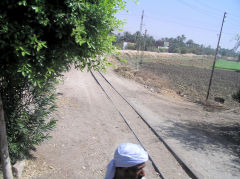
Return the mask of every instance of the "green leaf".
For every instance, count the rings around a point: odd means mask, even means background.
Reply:
[[[124,62],[122,63],[127,64],[127,59],[121,58],[120,57],[120,62]]]
[[[124,7],[124,1],[118,0],[109,1],[109,0],[98,1],[94,4],[92,0],[76,1],[49,1],[35,0],[31,1],[23,0],[18,0],[15,4],[11,1],[4,1],[4,10],[0,15],[0,33],[2,38],[0,40],[0,50],[3,52],[0,57],[0,75],[1,83],[0,87],[1,95],[7,97],[4,102],[6,117],[10,156],[12,164],[20,159],[27,158],[36,145],[48,138],[48,133],[55,125],[55,120],[49,122],[48,116],[55,110],[54,102],[55,98],[52,94],[57,81],[61,81],[64,72],[70,69],[73,62],[76,67],[83,69],[105,69],[108,64],[105,59],[97,58],[114,50],[112,43],[114,39],[111,34],[114,29],[119,27],[121,23],[115,17],[115,13]],[[18,12],[21,11],[20,16],[11,16],[11,12]],[[21,15],[22,22],[18,21]]]

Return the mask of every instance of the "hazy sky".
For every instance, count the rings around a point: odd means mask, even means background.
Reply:
[[[227,12],[223,28],[222,39],[221,37],[220,46],[224,48],[233,48],[235,43],[234,39],[237,33],[240,33],[240,0],[140,0],[137,4],[132,1],[127,0],[127,10],[130,12],[122,12],[116,16],[121,19],[126,19],[126,23],[124,26],[123,30],[133,33],[140,29],[140,22],[142,11],[144,9],[144,16],[142,34],[147,28],[147,33],[157,39],[164,37],[175,37],[184,34],[187,38],[204,45],[211,45],[211,47],[216,48],[217,44],[218,36],[224,12]]]

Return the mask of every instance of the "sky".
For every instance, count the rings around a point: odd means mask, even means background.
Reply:
[[[189,39],[191,39],[195,42],[206,46],[210,45],[212,48],[216,48],[224,13],[225,12],[227,13],[224,22],[220,46],[224,48],[232,49],[236,43],[235,38],[237,34],[240,34],[240,0],[139,0],[137,4],[132,0],[127,0],[126,8],[129,12],[123,11],[116,15],[119,19],[125,20],[126,24],[123,26],[123,30],[133,33],[140,30],[140,26],[142,11],[144,10],[142,33],[147,29],[147,34],[153,36],[156,40],[165,37],[176,37],[184,34]]]

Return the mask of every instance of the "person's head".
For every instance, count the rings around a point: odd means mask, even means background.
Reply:
[[[116,150],[114,155],[114,159],[109,163],[108,168],[105,179],[137,179],[141,178],[146,175],[143,168],[145,167],[145,163],[148,159],[148,155],[146,151],[139,145],[130,143],[124,143],[119,146]]]
[[[114,179],[140,179],[145,176],[145,174],[144,167],[147,165],[144,163],[131,167],[116,167],[116,170]]]

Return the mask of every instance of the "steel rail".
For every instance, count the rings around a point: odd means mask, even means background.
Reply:
[[[112,88],[113,89],[117,92],[126,103],[138,114],[143,121],[151,130],[155,135],[164,145],[174,157],[177,161],[179,164],[187,174],[190,178],[195,179],[202,178],[186,164],[176,153],[167,143],[153,128],[139,112],[133,106],[126,98],[122,96],[118,90],[108,81],[102,73],[98,71],[99,73]]]
[[[134,135],[138,141],[140,145],[145,149],[143,150],[146,150],[142,143],[136,134],[127,121],[120,111],[117,107],[113,101],[109,96],[106,91],[97,79],[96,77],[90,69],[90,72],[93,77],[97,83],[103,91],[107,97],[113,105],[114,107],[118,112],[128,127]],[[152,163],[155,170],[159,175],[162,179],[166,179],[166,178],[162,173],[155,163],[151,156],[148,153],[149,157],[149,158]]]

